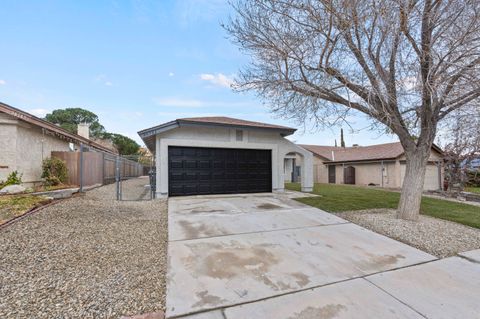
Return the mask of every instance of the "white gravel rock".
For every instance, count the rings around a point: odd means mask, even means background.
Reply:
[[[336,215],[368,229],[400,241],[441,258],[455,255],[461,252],[472,250],[480,248],[480,229],[470,227],[460,224],[427,216],[420,215],[418,221],[409,221],[396,218],[395,210],[387,209],[374,209],[368,210],[336,213]]]
[[[90,190],[85,196],[71,198],[47,208],[5,228],[0,231],[0,318],[117,318],[121,316],[165,310],[165,281],[167,234],[167,219],[166,200],[121,202],[115,201],[115,184]],[[124,187],[137,183],[144,184],[145,180],[135,179],[125,182]]]

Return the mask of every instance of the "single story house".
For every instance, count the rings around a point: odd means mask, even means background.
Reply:
[[[314,181],[317,183],[325,183],[348,184],[378,186],[388,188],[401,188],[405,174],[406,166],[406,159],[404,154],[404,150],[400,142],[392,143],[365,146],[339,147],[316,145],[299,145],[314,154]],[[424,190],[435,190],[442,189],[444,177],[443,152],[438,146],[433,145],[427,167],[424,185]]]
[[[50,157],[52,151],[72,151],[78,149],[80,144],[107,152],[111,153],[110,149],[91,140],[86,137],[71,133],[54,124],[46,121],[26,112],[8,105],[0,102],[0,181],[4,181],[11,172],[18,171],[22,176],[22,180],[24,184],[33,185],[41,182],[42,166],[43,159]]]
[[[284,190],[285,175],[284,158],[297,156],[302,159],[301,174],[306,177],[302,179],[302,191],[311,191],[313,186],[313,154],[285,138],[295,132],[293,128],[226,117],[199,117],[179,119],[137,132],[156,159],[156,197],[187,195],[269,192],[280,192]]]

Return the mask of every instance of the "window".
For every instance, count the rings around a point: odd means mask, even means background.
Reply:
[[[241,130],[236,130],[236,141],[243,141],[243,131]]]

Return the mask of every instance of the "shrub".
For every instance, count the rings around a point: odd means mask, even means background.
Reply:
[[[469,171],[468,170],[466,174],[467,176],[467,180],[466,185],[469,186],[476,187],[480,187],[480,169],[475,171],[473,170]]]
[[[45,180],[45,184],[48,186],[54,186],[65,183],[68,178],[68,171],[65,162],[60,159],[53,157],[52,158],[48,158],[43,161],[42,166],[43,171],[42,176]]]
[[[12,185],[18,185],[22,183],[22,174],[18,173],[19,172],[15,170],[9,174],[6,181],[4,182],[0,181],[0,189],[7,186]]]

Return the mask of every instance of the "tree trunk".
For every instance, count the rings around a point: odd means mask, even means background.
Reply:
[[[405,152],[407,160],[406,165],[406,170],[401,193],[399,205],[397,211],[397,218],[409,220],[417,220],[420,212],[420,207],[422,195],[426,169],[429,153],[417,148],[414,152]]]

